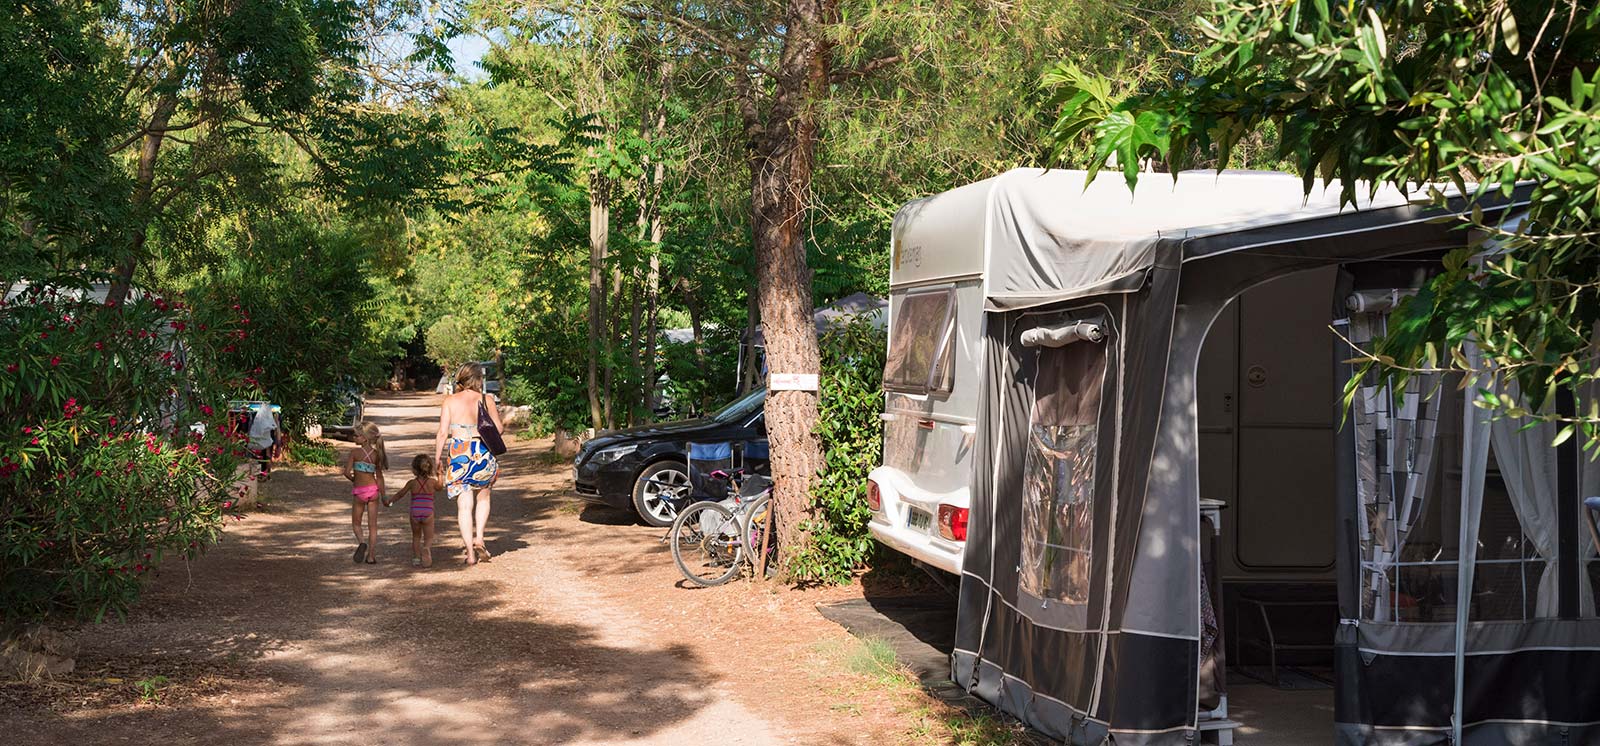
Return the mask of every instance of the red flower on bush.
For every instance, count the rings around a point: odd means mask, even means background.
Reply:
[[[97,341],[92,343],[92,347],[96,350],[104,350],[104,345],[101,341]]]
[[[215,410],[211,406],[203,403],[200,407],[201,411],[207,416],[211,416]]]
[[[63,405],[63,412],[64,416],[70,419],[78,415],[83,411],[81,406],[77,402],[76,398],[69,398],[67,402]]]
[[[7,365],[6,370],[9,373],[16,373],[20,367],[17,364],[13,363]]]
[[[50,363],[53,368],[59,366],[61,360],[59,356],[51,356]]]

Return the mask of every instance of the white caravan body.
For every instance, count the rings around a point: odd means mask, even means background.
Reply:
[[[931,566],[960,575],[979,397],[984,314],[985,218],[992,179],[908,204],[897,213],[892,230],[888,348],[890,359],[886,367],[883,464],[871,473],[872,490],[880,499],[868,528],[879,541]]]

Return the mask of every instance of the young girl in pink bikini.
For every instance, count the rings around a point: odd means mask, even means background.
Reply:
[[[413,554],[412,565],[426,568],[432,566],[431,545],[435,535],[434,496],[441,488],[436,472],[435,462],[428,455],[418,454],[412,461],[411,468],[414,476],[392,497],[383,502],[387,508],[408,495],[410,499],[409,507]]]
[[[384,490],[383,470],[387,468],[387,458],[378,428],[370,422],[362,422],[354,429],[357,448],[350,451],[343,467],[343,475],[352,481],[352,528],[358,543],[352,559],[358,563],[375,564],[375,551],[377,520],[377,501],[382,497]],[[367,534],[363,536],[362,530],[363,516],[367,525]]]

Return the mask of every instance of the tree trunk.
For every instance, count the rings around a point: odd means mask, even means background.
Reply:
[[[589,345],[587,387],[592,425],[598,430],[605,427],[604,413],[601,402],[598,370],[605,330],[605,306],[604,267],[608,250],[609,230],[609,201],[603,176],[596,172],[590,172],[590,255],[589,278]]]
[[[149,216],[144,214],[152,195],[157,160],[165,137],[165,133],[179,102],[176,94],[167,94],[158,99],[148,123],[136,167],[133,201],[135,226],[125,257],[117,268],[116,275],[108,294],[108,300],[119,304],[125,301],[131,287],[132,280],[147,239]]]
[[[686,306],[690,316],[693,339],[693,347],[698,370],[708,370],[704,340],[702,306],[699,299],[696,287],[686,279],[681,280]],[[699,398],[695,405],[695,414],[703,413],[706,408],[707,389],[702,386]]]
[[[656,357],[659,330],[660,256],[664,230],[660,208],[660,201],[665,173],[663,160],[655,157],[653,165],[648,154],[645,163],[653,172],[648,184],[648,226],[649,254],[647,274],[643,288],[646,326],[643,355],[641,396],[647,415],[651,416],[655,409]],[[665,132],[667,99],[670,94],[672,59],[669,55],[662,62],[659,77],[660,96],[655,118],[653,135],[647,132],[646,140],[653,144]]]
[[[813,316],[813,300],[802,227],[813,173],[817,132],[814,104],[825,94],[828,74],[827,50],[821,27],[832,20],[834,9],[830,0],[789,0],[785,12],[786,34],[765,123],[754,125],[746,115],[747,132],[751,135],[751,179],[753,232],[762,324],[769,373],[820,374],[820,357]],[[785,390],[770,392],[765,404],[767,433],[771,444],[774,514],[777,520],[782,565],[786,571],[791,558],[809,549],[810,537],[800,526],[815,513],[810,487],[823,464],[821,446],[815,427],[818,414],[818,392]]]
[[[753,390],[759,378],[761,357],[756,345],[757,334],[760,329],[759,292],[747,293],[747,321],[742,341],[745,363],[742,367],[738,384],[738,392],[741,397]]]

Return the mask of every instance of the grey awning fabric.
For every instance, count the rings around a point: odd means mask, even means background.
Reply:
[[[982,257],[988,307],[992,310],[1020,309],[1111,292],[1131,292],[1143,287],[1148,270],[1158,265],[1160,243],[1187,246],[1198,239],[1250,233],[1271,226],[1274,240],[1303,240],[1340,227],[1315,224],[1318,219],[1410,205],[1411,200],[1394,187],[1361,188],[1355,206],[1341,206],[1338,182],[1315,188],[1308,196],[1299,177],[1274,172],[1204,171],[1144,175],[1131,192],[1120,173],[1103,172],[1090,182],[1085,171],[1017,169],[963,189],[909,205],[901,212],[921,215],[937,201],[941,212],[966,212],[968,223],[983,223],[983,247],[940,240],[904,217],[896,220],[897,242],[914,247],[919,264],[949,263],[948,253]],[[1236,248],[1227,240],[1195,243],[1195,252],[1211,253]],[[1176,253],[1181,260],[1190,258],[1190,250]],[[952,229],[941,223],[940,232],[948,236]],[[944,223],[962,222],[947,214]],[[1246,245],[1263,239],[1254,235]],[[1392,223],[1393,215],[1379,219]]]

